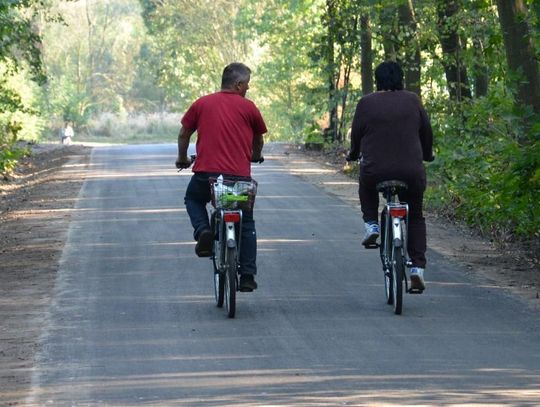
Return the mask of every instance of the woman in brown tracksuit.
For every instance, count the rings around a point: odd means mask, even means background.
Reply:
[[[423,195],[426,185],[426,175],[423,161],[433,161],[432,145],[433,137],[430,122],[418,96],[414,93],[403,90],[403,71],[396,62],[384,62],[375,69],[377,92],[364,96],[358,103],[352,124],[351,141],[351,149],[347,161],[357,160],[361,153],[359,188],[359,194],[364,221],[366,225],[366,234],[363,243],[374,243],[379,235],[378,218],[379,195],[375,187],[378,182],[392,179],[404,181],[408,184],[408,189],[400,194],[400,199],[409,204],[408,233],[408,251],[412,262],[411,275],[411,288],[425,289],[423,274],[426,263],[426,226],[422,211]]]

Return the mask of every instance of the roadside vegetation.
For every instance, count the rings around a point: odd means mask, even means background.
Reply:
[[[174,142],[182,113],[197,96],[217,90],[223,67],[231,61],[245,61],[254,71],[249,95],[261,108],[271,130],[268,139],[310,144],[328,149],[347,149],[347,134],[356,102],[361,96],[374,91],[373,70],[378,63],[389,58],[402,62],[406,75],[406,88],[419,94],[431,116],[435,137],[436,161],[428,166],[431,182],[427,196],[429,206],[440,213],[465,222],[498,241],[538,242],[540,235],[540,89],[540,2],[533,0],[262,0],[167,1],[147,0],[101,0],[59,1],[19,0],[0,3],[0,173],[7,174],[26,151],[18,147],[18,140],[58,142],[64,121],[74,123],[75,141],[128,142]]]

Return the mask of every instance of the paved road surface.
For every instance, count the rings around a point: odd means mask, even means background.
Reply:
[[[463,270],[431,251],[427,291],[423,296],[405,296],[403,316],[396,316],[385,302],[377,252],[358,249],[362,224],[357,210],[294,175],[274,156],[253,171],[261,185],[255,208],[259,243],[259,291],[239,294],[236,319],[230,320],[214,303],[210,260],[196,258],[188,219],[183,206],[183,194],[191,173],[172,168],[176,152],[174,144],[96,148],[93,153],[89,177],[82,188],[62,259],[48,324],[43,334],[27,405],[264,406],[322,406],[378,404],[396,405],[415,404],[432,405],[478,403],[540,405],[540,316],[503,292],[467,275]]]

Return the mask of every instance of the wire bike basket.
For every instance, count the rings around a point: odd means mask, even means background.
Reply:
[[[251,211],[253,208],[258,185],[255,180],[247,181],[240,180],[229,178],[224,178],[221,176],[217,178],[210,178],[209,180],[211,188],[211,202],[214,207],[218,209],[238,209]]]

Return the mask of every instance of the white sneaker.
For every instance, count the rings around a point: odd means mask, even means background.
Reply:
[[[365,228],[366,232],[364,238],[362,242],[362,245],[367,246],[376,244],[377,238],[378,238],[380,233],[378,223],[376,222],[368,222],[370,223],[365,223]]]
[[[419,290],[423,291],[425,289],[424,272],[424,268],[416,267],[412,267],[410,270],[411,289],[414,290]]]

